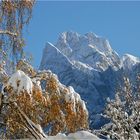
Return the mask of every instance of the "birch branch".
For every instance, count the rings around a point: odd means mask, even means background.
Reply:
[[[19,35],[16,33],[10,32],[12,31],[4,30],[0,30],[0,34],[5,34],[16,37],[17,36]]]
[[[46,140],[47,137],[44,133],[39,130],[38,128],[26,115],[17,105],[15,102],[13,103],[15,107],[16,107],[19,112],[20,117],[25,124],[28,129],[31,133],[36,139],[44,139],[45,138]]]

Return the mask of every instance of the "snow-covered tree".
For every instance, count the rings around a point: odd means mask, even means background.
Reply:
[[[124,78],[124,86],[117,92],[114,100],[107,99],[108,103],[105,110],[106,117],[110,119],[111,122],[110,123],[105,125],[102,129],[102,132],[110,138],[112,139],[123,140],[139,140],[139,132],[140,126],[139,128],[140,118],[140,93],[139,82],[137,80],[138,85],[136,88],[131,84],[128,78]],[[139,77],[137,78],[139,79]]]
[[[2,89],[3,95],[1,98],[2,102],[1,107],[1,111],[3,127],[5,131],[5,138],[38,138],[38,133],[32,133],[34,132],[32,128],[35,126],[40,126],[45,129],[48,135],[55,135],[61,132],[69,133],[71,132],[75,132],[79,130],[88,129],[88,112],[86,108],[85,103],[81,98],[79,94],[75,92],[72,87],[67,87],[61,84],[58,79],[57,76],[50,71],[35,71],[32,66],[28,64],[24,61],[20,61],[17,65],[17,70],[11,77],[5,78],[8,80],[4,84]],[[21,63],[23,65],[20,67]],[[29,123],[32,122],[32,124]]]

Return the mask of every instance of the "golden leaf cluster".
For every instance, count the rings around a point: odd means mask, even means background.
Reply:
[[[53,73],[51,76],[47,76],[51,78],[49,78],[45,81],[44,90],[40,89],[39,86],[34,83],[33,91],[31,95],[29,95],[26,91],[21,93],[20,95],[12,94],[13,95],[8,94],[11,96],[12,100],[16,101],[16,102],[21,109],[28,117],[31,120],[36,124],[40,125],[44,128],[49,128],[48,135],[55,135],[59,133],[60,132],[64,132],[68,133],[78,131],[76,130],[88,129],[88,116],[86,112],[83,108],[80,102],[76,102],[75,104],[72,102],[66,102],[65,96],[69,91],[67,87],[65,86],[62,87],[62,84],[60,84],[58,79],[57,78]],[[20,132],[24,132],[22,138],[27,138],[29,134],[27,131],[26,126],[22,124],[18,113],[17,112],[14,108],[10,107],[7,112],[8,112],[7,118],[8,125],[7,127],[9,131],[13,136],[21,134]],[[40,79],[40,82],[42,82],[42,79]],[[43,80],[44,82],[44,77]]]

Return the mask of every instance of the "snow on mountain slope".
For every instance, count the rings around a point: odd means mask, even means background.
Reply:
[[[103,112],[107,97],[113,98],[119,81],[121,81],[122,74],[125,69],[123,66],[124,65],[128,66],[127,62],[133,66],[133,65],[139,62],[137,59],[129,55],[125,56],[121,59],[115,51],[111,47],[108,41],[104,38],[98,36],[93,33],[88,33],[84,35],[81,35],[75,32],[63,32],[59,37],[56,45],[54,45],[47,43],[43,51],[43,54],[40,66],[40,70],[49,69],[53,72],[58,75],[60,81],[64,84],[68,86],[72,86],[76,92],[80,93],[82,99],[87,102],[87,107],[89,111],[91,127],[98,128],[106,122],[98,114]],[[127,61],[131,61],[131,63]]]
[[[61,34],[55,46],[72,61],[75,60],[75,61],[79,61],[83,63],[87,64],[95,69],[102,71],[104,71],[111,65],[114,69],[118,69],[120,62],[119,63],[119,58],[116,52],[112,50],[108,41],[109,40],[107,40],[92,33],[88,33],[84,35],[79,35],[78,33],[72,32],[65,32]]]
[[[43,51],[43,58],[44,58],[42,62],[41,60],[41,66],[46,66],[46,64],[48,65],[51,70],[51,67],[53,67],[57,66],[57,71],[60,72],[64,69],[68,68],[66,69],[68,69],[72,67],[72,65],[68,58],[59,50],[53,45],[51,43],[47,42],[46,45],[46,46]],[[47,53],[47,58],[46,56]]]
[[[78,90],[75,91],[81,91],[85,90],[86,87],[87,89],[86,91],[81,93],[83,96],[83,98],[87,98],[88,91],[92,89],[93,91],[97,91],[96,90],[92,85],[90,87],[90,81],[89,83],[87,82],[91,80],[90,79],[93,81],[92,79],[98,79],[99,76],[97,71],[96,70],[93,75],[93,69],[94,68],[92,68],[85,64],[81,62],[75,61],[77,62],[71,61],[62,53],[54,46],[50,44],[47,43],[45,48],[43,51],[43,62],[42,60],[41,65],[40,69],[49,69],[55,73],[56,74],[57,74],[60,80],[63,84],[72,86]],[[91,102],[89,107],[92,109],[95,103],[96,104],[98,104],[96,99],[100,97],[97,95],[95,100],[92,95],[93,94],[89,95],[90,99],[88,102]],[[93,105],[92,102],[94,99],[94,103]],[[48,54],[48,55],[46,58],[46,54]]]
[[[122,65],[124,69],[126,69],[131,70],[133,67],[135,65],[139,63],[140,63],[140,59],[139,58],[129,54],[125,54],[122,58]]]

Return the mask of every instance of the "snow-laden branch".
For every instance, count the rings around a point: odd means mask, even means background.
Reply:
[[[18,111],[19,117],[20,115],[21,120],[25,125],[26,127],[29,131],[34,137],[34,138],[39,139],[44,139],[45,138],[46,140],[47,136],[41,131],[43,130],[41,130],[37,127],[38,126],[34,124],[27,116],[19,107],[15,102],[13,104],[16,108]]]
[[[10,32],[12,31],[4,30],[0,30],[0,34],[5,34],[15,37],[19,35],[16,33]]]

